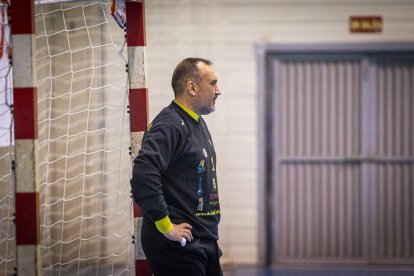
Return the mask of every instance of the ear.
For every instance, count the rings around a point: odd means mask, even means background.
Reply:
[[[187,84],[187,92],[193,96],[195,96],[197,91],[197,84],[192,81],[188,81]]]

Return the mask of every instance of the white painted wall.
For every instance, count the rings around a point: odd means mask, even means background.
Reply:
[[[255,57],[253,44],[260,41],[287,43],[395,42],[414,42],[414,0],[253,0],[146,0],[146,6],[148,78],[150,115],[151,119],[173,99],[173,93],[170,87],[171,74],[176,64],[184,58],[190,56],[204,57],[212,60],[222,93],[217,102],[217,112],[205,117],[215,142],[218,159],[218,165],[222,221],[220,225],[220,244],[224,252],[223,263],[259,263],[257,246],[258,210],[257,117],[257,99]],[[383,32],[379,34],[349,34],[348,29],[348,20],[350,15],[381,15],[384,22]]]

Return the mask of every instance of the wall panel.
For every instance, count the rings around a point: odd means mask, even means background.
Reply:
[[[362,260],[361,246],[362,234],[361,207],[361,167],[347,161],[360,154],[360,132],[361,72],[360,58],[355,57],[281,57],[275,64],[275,88],[276,106],[275,134],[276,146],[274,155],[276,159],[275,205],[276,209],[274,222],[276,263],[320,261],[350,261],[357,262]]]
[[[265,185],[269,196],[265,205],[272,218],[269,238],[272,242],[270,253],[272,264],[304,263],[398,264],[410,265],[414,262],[413,253],[414,227],[412,198],[414,189],[413,176],[414,156],[412,150],[413,134],[413,80],[414,57],[411,50],[401,53],[385,50],[368,54],[367,46],[351,54],[339,50],[336,55],[315,53],[310,53],[304,47],[299,54],[280,49],[273,55],[269,55],[267,95],[272,102],[272,107],[266,112],[270,134],[267,139],[273,146],[273,152],[266,157],[273,160],[273,166]]]
[[[414,56],[394,56],[392,57],[377,57],[373,63],[375,75],[374,85],[376,94],[375,124],[373,128],[376,139],[373,162],[375,167],[375,174],[372,188],[375,192],[374,209],[377,211],[374,216],[374,227],[373,252],[372,261],[376,263],[401,263],[414,262],[414,205],[412,199],[414,195],[414,108]]]

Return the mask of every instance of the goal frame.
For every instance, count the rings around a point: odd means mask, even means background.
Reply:
[[[39,180],[36,155],[38,141],[37,98],[35,59],[35,0],[12,0],[9,11],[12,15],[11,42],[13,49],[11,60],[13,65],[13,90],[14,104],[13,108],[15,149],[15,197],[16,259],[17,273],[21,275],[41,275],[42,263],[40,240],[40,219]],[[135,157],[139,149],[142,137],[148,123],[148,94],[146,72],[146,61],[145,0],[125,0],[127,25],[125,29],[128,58],[127,68],[129,81],[129,104],[131,143],[130,150],[131,160]],[[134,235],[132,239],[135,246],[135,275],[143,276],[152,275],[142,249],[140,239],[140,232],[142,221],[142,214],[139,207],[134,203]],[[48,3],[53,1],[43,1]]]

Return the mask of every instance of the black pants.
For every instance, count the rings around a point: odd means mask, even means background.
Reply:
[[[169,240],[155,228],[152,222],[144,220],[141,231],[141,241],[143,249],[152,270],[155,276],[223,276],[220,264],[219,259],[222,254],[218,246],[217,241],[204,239],[195,238],[192,242],[187,242],[186,247],[181,247],[180,243]]]

